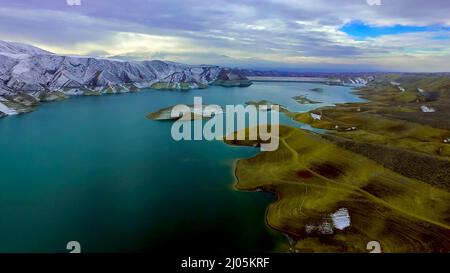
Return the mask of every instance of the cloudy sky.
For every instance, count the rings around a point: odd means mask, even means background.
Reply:
[[[105,56],[119,56],[138,59],[161,59],[196,64],[207,63],[242,67],[295,69],[301,71],[367,71],[379,70],[388,71],[450,71],[450,1],[446,0],[242,0],[126,0],[0,0],[0,40],[30,43],[56,53],[67,54]],[[79,1],[81,5],[70,5]]]

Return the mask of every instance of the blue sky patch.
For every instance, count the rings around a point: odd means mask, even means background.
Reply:
[[[441,41],[443,41],[450,40],[450,35],[437,35],[433,37],[432,40]]]
[[[438,31],[450,31],[450,27],[434,26],[406,26],[402,25],[386,26],[371,26],[362,22],[354,21],[343,26],[340,30],[346,33],[356,39],[361,40],[368,38],[374,37],[378,37],[384,35],[394,35],[398,34],[419,32]]]

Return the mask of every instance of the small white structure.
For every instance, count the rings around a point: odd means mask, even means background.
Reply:
[[[420,107],[422,112],[426,113],[430,113],[435,112],[437,111],[433,108],[425,106],[422,106]]]
[[[342,230],[350,226],[351,221],[350,220],[350,216],[347,208],[342,208],[338,210],[335,213],[331,214],[331,218],[333,223],[333,226],[337,229]]]

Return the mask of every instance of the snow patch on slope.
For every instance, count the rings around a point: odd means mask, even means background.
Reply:
[[[331,214],[331,218],[333,223],[333,226],[337,229],[342,230],[350,226],[350,216],[347,208],[342,208],[338,210],[335,213]]]
[[[435,108],[425,106],[422,106],[420,107],[422,112],[427,113],[432,113],[437,111],[434,109]]]
[[[310,113],[311,118],[313,118],[315,120],[321,120],[322,116],[321,118],[321,115],[313,113]]]
[[[16,115],[19,113],[15,110],[10,108],[1,102],[0,103],[0,112],[1,112],[7,115]]]

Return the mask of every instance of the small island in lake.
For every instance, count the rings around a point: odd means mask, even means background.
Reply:
[[[189,105],[186,111],[178,111],[180,112],[179,116],[172,116],[172,112],[176,106],[176,105],[167,107],[151,113],[147,115],[147,118],[153,120],[160,120],[158,121],[167,120],[182,120],[186,121],[200,119],[209,119],[213,113],[218,114],[222,114],[224,113],[223,109],[219,106],[215,105],[202,105],[202,109],[200,110],[195,109],[194,105]]]
[[[318,104],[322,102],[320,102],[311,100],[305,96],[299,95],[301,96],[296,96],[292,98],[297,102],[301,104]]]
[[[249,101],[244,104],[248,105],[252,105],[256,107],[260,110],[264,109],[263,108],[263,107],[267,109],[267,111],[271,111],[275,110],[275,107],[278,106],[279,113],[280,112],[289,112],[286,107],[271,102],[266,100],[262,100],[258,101]]]
[[[314,88],[310,89],[310,91],[317,92],[323,92],[323,88]]]

